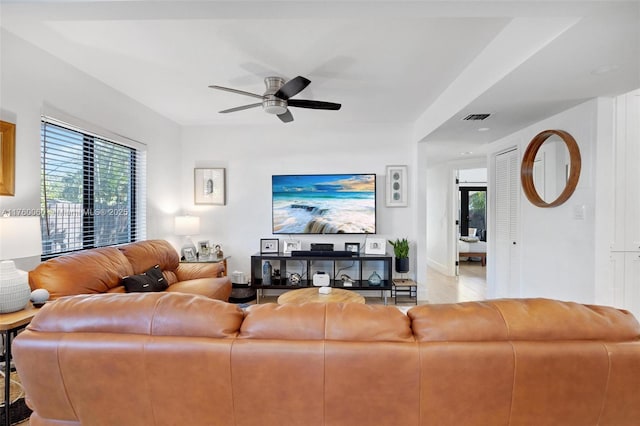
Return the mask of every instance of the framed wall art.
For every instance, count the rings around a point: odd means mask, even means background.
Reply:
[[[0,121],[0,195],[7,195],[11,196],[15,195],[15,124],[3,121]]]
[[[386,207],[408,207],[407,172],[407,166],[386,166]]]
[[[225,182],[225,168],[196,168],[194,171],[194,203],[204,205],[226,205]]]

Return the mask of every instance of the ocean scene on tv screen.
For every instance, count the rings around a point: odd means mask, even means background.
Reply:
[[[375,233],[375,174],[346,174],[342,175],[281,175],[272,177],[273,234],[298,234]]]

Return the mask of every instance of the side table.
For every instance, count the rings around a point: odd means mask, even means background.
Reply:
[[[403,296],[400,300],[401,303],[405,302],[414,303],[417,305],[417,284],[415,281],[408,279],[393,279],[392,286],[392,295],[395,299],[395,304],[397,305],[399,300],[398,297],[399,294]]]
[[[5,419],[5,426],[11,426],[10,413],[11,404],[10,399],[10,390],[11,358],[12,360],[11,350],[12,338],[20,330],[28,325],[36,314],[38,310],[29,303],[25,309],[12,313],[0,314],[0,331],[2,334],[4,342],[3,359],[5,363],[4,374],[4,385],[5,401],[4,405]]]
[[[224,267],[224,271],[223,276],[227,276],[227,260],[231,256],[227,256],[220,258],[213,256],[207,257],[199,257],[194,260],[180,260],[180,263],[222,263]]]

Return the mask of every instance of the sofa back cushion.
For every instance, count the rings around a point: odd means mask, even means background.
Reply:
[[[174,272],[178,268],[179,262],[179,257],[177,252],[173,246],[168,242],[164,240],[147,240],[145,241],[135,242],[117,247],[124,255],[130,263],[133,269],[133,274],[139,274],[144,272],[155,265],[158,265],[165,275],[170,274],[172,279],[167,280],[171,283],[176,281]]]
[[[29,330],[37,332],[138,334],[156,336],[171,336],[225,338],[236,336],[243,318],[243,311],[235,305],[197,295],[169,292],[152,293],[104,294],[90,296],[84,295],[63,298],[53,303],[45,305],[29,325]]]
[[[506,299],[438,305],[422,305],[409,310],[408,315],[412,321],[413,333],[418,341],[496,341],[517,340],[540,341],[579,340],[624,341],[640,339],[640,325],[633,315],[627,311],[604,306],[596,306],[545,299]]]
[[[297,340],[375,341],[398,342],[413,342],[409,318],[397,309],[393,307],[377,305],[367,305],[351,303],[305,303],[303,304],[272,304],[252,305],[247,310],[245,319],[241,327],[239,338]]]
[[[112,247],[103,247],[62,256],[43,262],[33,270],[29,272],[29,281],[32,289],[43,288],[48,290],[52,299],[70,295],[103,293],[121,285],[121,278],[134,273],[130,263],[119,249]]]

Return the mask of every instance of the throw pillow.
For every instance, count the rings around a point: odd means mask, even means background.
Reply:
[[[127,276],[122,278],[122,282],[127,292],[156,292],[165,290],[168,286],[158,265],[155,266],[141,274]]]

